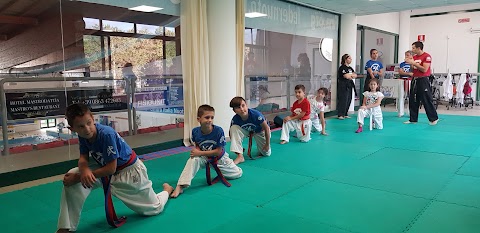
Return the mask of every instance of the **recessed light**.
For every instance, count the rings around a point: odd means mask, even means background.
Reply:
[[[140,6],[129,8],[129,10],[145,12],[153,12],[158,10],[162,10],[163,8],[148,6],[144,5],[140,5]]]
[[[264,17],[265,17],[268,15],[263,13],[257,12],[249,12],[251,13],[247,13],[246,12],[245,17],[251,18]]]

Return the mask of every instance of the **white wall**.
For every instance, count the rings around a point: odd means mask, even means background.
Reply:
[[[417,35],[425,35],[424,50],[432,55],[432,68],[437,72],[443,73],[448,71],[456,73],[467,72],[477,72],[479,47],[479,41],[480,33],[471,33],[469,28],[475,28],[480,29],[480,12],[473,12],[471,13],[455,13],[444,15],[421,17],[411,18],[411,29],[410,36],[412,42],[417,40]],[[470,18],[470,23],[457,23],[460,18]]]
[[[370,15],[361,16],[357,16],[357,24],[377,29],[397,34],[399,34],[399,12],[395,12],[393,13],[389,13]]]
[[[371,59],[370,54],[370,49],[377,49],[379,52],[379,57],[378,61],[382,63],[385,68],[389,64],[393,64],[394,60],[395,40],[394,36],[369,30],[365,30],[365,44],[363,53],[364,63],[357,72],[366,72],[364,69],[366,62]],[[383,39],[383,44],[377,44],[377,39]]]

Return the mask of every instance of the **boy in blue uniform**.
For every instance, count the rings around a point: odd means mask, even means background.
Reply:
[[[405,62],[401,62],[399,66],[400,67],[399,72],[401,78],[409,78],[413,77],[413,72],[411,69],[411,65],[404,61]],[[413,52],[410,50],[405,52],[405,60],[414,58],[413,57]]]
[[[271,135],[269,126],[263,115],[258,111],[247,107],[244,97],[235,97],[230,101],[230,106],[236,114],[232,119],[230,130],[230,134],[231,144],[230,151],[236,153],[237,157],[234,161],[235,165],[245,161],[243,154],[243,147],[242,142],[245,137],[249,137],[250,133],[252,133],[257,145],[259,152],[264,156],[271,156],[270,139]]]
[[[400,76],[400,78],[404,79],[404,86],[405,96],[408,97],[409,93],[409,84],[413,77],[413,70],[411,69],[411,65],[404,61],[405,62],[400,63],[400,67],[398,71]],[[405,52],[405,60],[412,59],[414,54],[413,53],[411,50]]]
[[[365,71],[366,69],[367,73],[364,86],[364,91],[370,91],[369,84],[371,79],[380,79],[383,75],[383,65],[381,62],[377,61],[378,57],[378,50],[374,49],[371,49],[370,52],[371,58],[372,59],[367,62],[365,66]]]
[[[122,225],[126,219],[116,217],[110,194],[114,195],[128,207],[139,214],[146,215],[156,215],[163,211],[164,207],[168,200],[169,195],[174,188],[167,184],[163,184],[164,191],[156,194],[148,177],[146,168],[142,161],[138,159],[135,153],[121,137],[110,127],[96,124],[89,108],[83,104],[74,104],[67,107],[66,117],[71,130],[79,135],[80,156],[77,168],[73,168],[64,176],[58,225],[58,232],[67,232],[76,231],[84,202],[92,190],[103,185],[105,197],[105,204],[108,223],[115,227]],[[89,155],[98,163],[98,167],[94,169],[89,167]]]
[[[176,187],[174,191],[171,195],[172,198],[175,198],[182,194],[184,189],[190,186],[192,180],[201,167],[206,165],[208,157],[218,156],[218,167],[226,179],[236,179],[241,177],[243,172],[242,169],[237,166],[225,151],[226,139],[222,128],[213,124],[214,115],[215,115],[214,108],[208,105],[203,105],[198,108],[197,115],[197,120],[201,126],[197,127],[192,130],[192,141],[194,142],[195,146],[190,153],[190,157],[187,162],[181,174]]]

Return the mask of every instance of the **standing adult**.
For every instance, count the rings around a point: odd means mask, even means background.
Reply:
[[[412,44],[412,50],[415,55],[412,58],[404,60],[410,65],[413,70],[413,78],[410,91],[409,102],[410,117],[409,121],[404,122],[405,124],[416,123],[418,120],[418,114],[420,103],[422,103],[425,109],[426,113],[431,125],[436,125],[438,121],[438,117],[433,101],[431,86],[429,81],[429,77],[431,74],[431,62],[432,60],[431,55],[423,51],[424,46],[422,42],[418,41]]]
[[[364,91],[370,91],[369,83],[371,79],[380,79],[383,75],[383,64],[379,61],[378,60],[378,50],[374,49],[371,49],[370,52],[371,60],[367,61],[366,65],[365,66],[365,70],[367,71],[367,75],[365,81],[364,87]]]
[[[344,54],[341,59],[341,65],[337,72],[337,105],[338,119],[350,118],[348,115],[348,110],[352,100],[352,90],[354,87],[354,83],[353,81],[357,76],[353,69],[350,65],[352,61],[351,55]]]
[[[245,69],[244,70],[246,75],[257,75],[259,74],[258,69],[259,68],[256,62],[254,52],[250,51],[247,55],[247,59],[245,60],[244,65]]]

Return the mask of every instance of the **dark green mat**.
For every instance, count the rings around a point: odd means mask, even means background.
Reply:
[[[207,187],[204,170],[200,170],[189,189],[177,199],[169,200],[164,212],[158,216],[150,217],[138,216],[115,198],[115,205],[118,215],[128,216],[127,224],[117,229],[110,228],[105,222],[102,190],[94,190],[85,204],[78,232],[204,232],[331,232],[335,233],[356,232],[370,233],[433,232],[480,232],[480,187],[480,141],[477,135],[480,129],[480,117],[440,116],[441,120],[437,126],[429,126],[425,115],[421,115],[418,124],[410,125],[401,124],[407,117],[398,118],[395,113],[385,112],[384,129],[355,134],[356,124],[356,115],[347,120],[327,119],[327,130],[329,136],[313,135],[310,143],[300,143],[295,137],[286,145],[279,145],[280,131],[272,134],[272,156],[255,160],[247,160],[241,166],[244,172],[243,178],[231,181],[231,189],[219,184]],[[4,217],[0,219],[1,232],[55,232],[61,191],[61,181],[0,195],[0,210]],[[174,186],[190,154],[184,153],[145,162],[156,192],[161,191],[162,183],[167,182]]]
[[[468,159],[468,157],[434,153],[409,150],[405,150],[390,148],[385,148],[365,158],[365,162],[379,163],[385,166],[400,166],[407,167],[429,171],[443,173],[455,173]]]
[[[461,167],[457,173],[457,174],[462,175],[469,176],[480,177],[480,158],[476,157],[470,157],[466,163]]]
[[[479,219],[480,213],[480,209],[439,202],[433,202],[423,214],[419,218],[407,232],[410,233],[460,233],[478,233],[480,228],[480,223]]]
[[[342,228],[357,232],[401,232],[427,204],[428,200],[420,198],[411,197],[343,184],[326,181],[317,181],[301,189],[288,194],[276,201],[268,204],[264,207],[283,212],[289,212],[295,215],[309,220],[332,224]]]
[[[405,167],[395,166],[390,166],[380,163],[369,163],[365,161],[329,175],[325,179],[348,184],[396,193],[426,198],[433,198],[444,186],[448,181],[452,175],[450,174],[444,174]]]
[[[227,223],[219,226],[211,231],[212,232],[244,233],[249,232],[255,233],[258,232],[292,232],[290,233],[302,232],[337,233],[344,233],[351,232],[346,230],[320,223],[320,222],[308,220],[300,217],[263,208],[259,208],[247,213],[240,219],[241,223]],[[274,220],[274,223],[269,221]]]
[[[480,147],[479,147],[470,155],[473,157],[480,157]],[[480,130],[478,131],[477,132],[477,133],[480,132]],[[471,140],[475,140],[477,139],[473,139]],[[478,138],[478,135],[477,136]]]
[[[480,209],[480,178],[474,177],[455,175],[446,187],[439,194],[436,198],[437,200],[455,204],[463,205],[471,207],[475,207]]]

